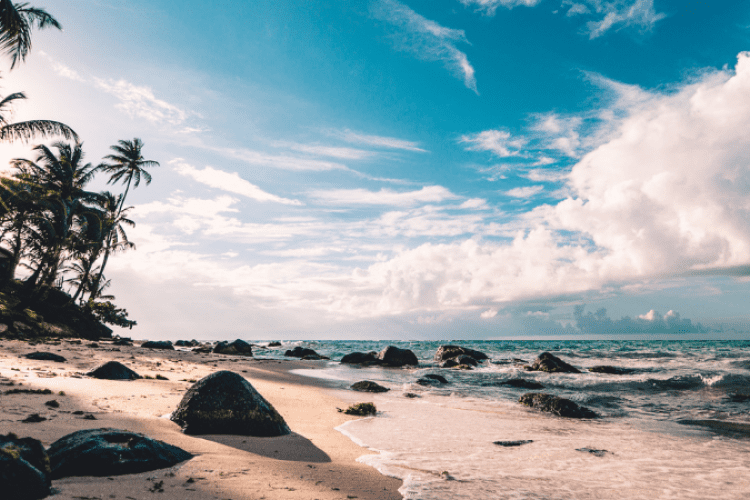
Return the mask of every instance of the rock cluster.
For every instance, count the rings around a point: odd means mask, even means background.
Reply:
[[[476,366],[482,361],[488,359],[487,355],[479,351],[455,345],[445,345],[438,348],[434,358],[441,368],[457,368],[472,369],[470,368]]]
[[[518,402],[541,411],[551,413],[561,417],[574,418],[598,418],[597,414],[588,408],[580,406],[571,400],[543,393],[530,393],[522,395]]]
[[[217,343],[213,349],[213,353],[229,355],[239,355],[252,356],[252,345],[240,339],[238,339],[230,343],[225,341]]]
[[[312,349],[297,346],[292,349],[285,352],[285,357],[294,357],[299,358],[305,360],[319,360],[324,359],[326,360],[331,358],[329,358],[321,355]]]
[[[164,350],[174,350],[174,347],[171,341],[148,341],[141,344],[142,349],[143,348],[157,349]]]

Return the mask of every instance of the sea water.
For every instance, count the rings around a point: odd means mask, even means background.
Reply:
[[[373,401],[379,410],[376,417],[353,420],[337,429],[373,452],[359,459],[384,473],[404,480],[401,492],[406,499],[708,499],[750,499],[750,341],[529,341],[455,341],[450,343],[482,351],[491,358],[472,371],[439,369],[433,358],[438,347],[449,342],[363,342],[320,341],[286,344],[278,354],[293,345],[307,346],[333,359],[325,370],[302,370],[304,374],[336,380],[342,390],[358,380],[372,380],[392,389],[383,395],[343,391],[338,395],[350,402]],[[379,350],[388,345],[411,349],[421,361],[418,369],[343,366],[336,361],[348,352]],[[542,392],[568,398],[595,411],[602,417],[594,420],[567,419],[530,410],[517,401],[526,392]],[[581,374],[553,374],[527,371],[522,367],[547,350],[582,370]],[[543,384],[544,390],[515,389],[501,383],[515,377]],[[424,387],[414,382],[425,373],[441,374],[450,384]],[[609,365],[632,370],[625,375],[611,375],[587,372],[594,365]],[[517,446],[501,446],[502,441],[531,441]]]

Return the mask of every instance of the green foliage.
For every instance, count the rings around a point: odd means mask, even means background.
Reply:
[[[112,302],[108,301],[99,302],[89,299],[86,308],[92,313],[95,318],[103,323],[109,324],[117,326],[131,328],[137,324],[137,321],[129,320],[127,311],[123,308],[117,308]]]

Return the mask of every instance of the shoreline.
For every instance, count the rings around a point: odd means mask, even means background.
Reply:
[[[32,345],[23,341],[1,340],[0,345],[0,389],[49,389],[53,394],[4,394],[0,399],[0,425],[3,432],[38,439],[46,446],[68,433],[83,429],[109,427],[130,430],[177,446],[195,455],[193,459],[170,468],[138,474],[108,477],[73,477],[53,481],[53,494],[49,498],[64,500],[76,498],[127,498],[139,500],[153,497],[155,490],[165,500],[219,499],[349,499],[400,500],[401,480],[385,476],[356,459],[373,452],[359,446],[335,428],[355,418],[336,411],[349,404],[335,395],[336,385],[328,381],[291,373],[293,369],[321,367],[322,361],[266,360],[249,357],[147,349],[136,346],[113,346],[110,342],[100,341],[93,348],[87,340],[78,345],[67,340]],[[226,435],[189,436],[182,433],[177,425],[164,417],[173,411],[192,382],[220,369],[234,371],[245,377],[282,415],[292,431],[291,435],[272,438]],[[168,378],[127,381],[98,380],[81,375],[109,360],[119,361],[144,376]],[[35,351],[53,352],[66,358],[65,362],[27,360],[23,355]],[[35,412],[48,420],[36,423],[21,423],[23,419]],[[59,408],[51,408],[44,403],[53,399],[59,403]],[[74,411],[83,411],[85,415],[74,415]],[[95,420],[83,419],[90,414]]]

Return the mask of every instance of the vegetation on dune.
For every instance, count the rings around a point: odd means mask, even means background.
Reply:
[[[149,185],[152,178],[146,169],[159,166],[158,162],[145,159],[142,153],[143,143],[140,139],[120,140],[100,165],[85,163],[82,142],[70,127],[59,122],[40,120],[12,123],[9,119],[11,104],[27,97],[19,91],[0,99],[0,141],[58,140],[51,144],[40,144],[33,147],[34,159],[13,159],[11,172],[0,177],[0,323],[8,326],[5,335],[20,337],[44,335],[79,335],[95,338],[112,332],[100,323],[132,328],[137,322],[129,319],[127,311],[114,305],[112,296],[103,294],[110,283],[103,273],[111,255],[136,247],[128,238],[124,228],[136,225],[129,217],[125,201],[131,187],[138,187],[142,179]],[[31,28],[61,27],[57,20],[44,10],[5,0],[0,0],[0,53],[10,57],[12,69],[25,59],[31,47]],[[125,185],[124,193],[94,192],[87,187],[97,173],[109,175],[108,184],[121,183]]]

